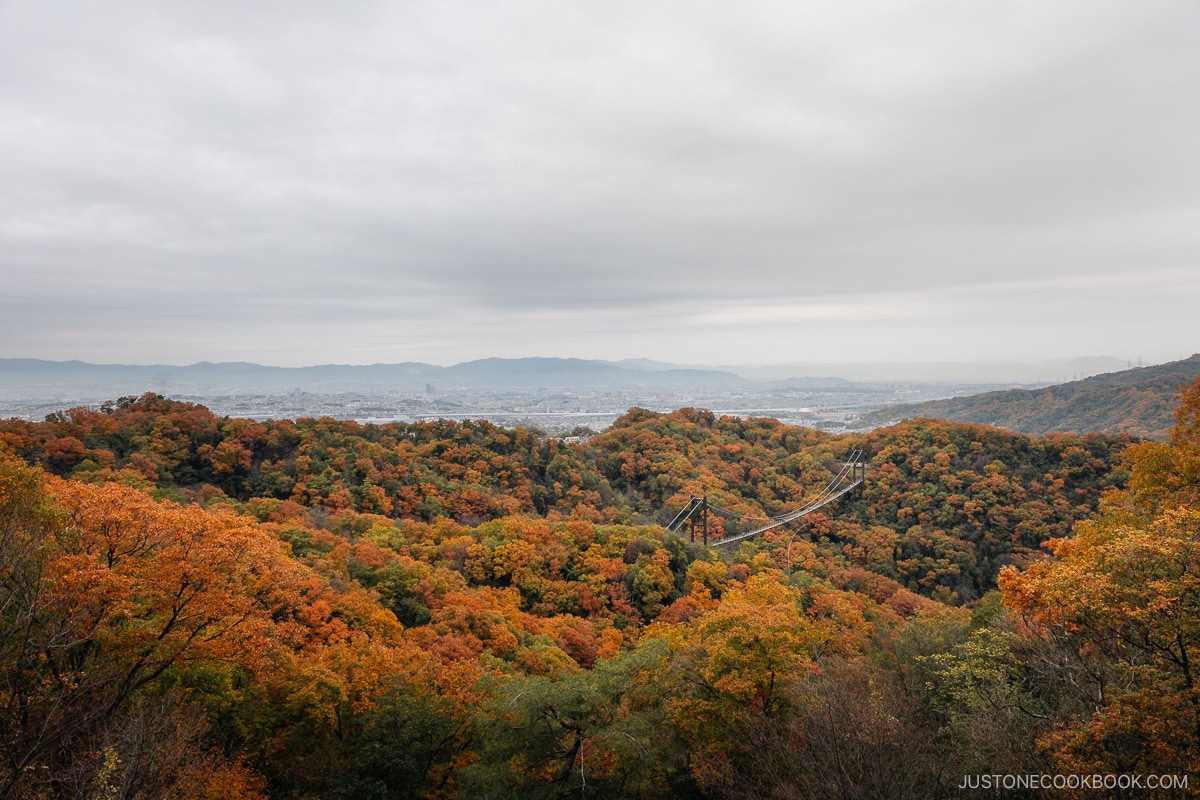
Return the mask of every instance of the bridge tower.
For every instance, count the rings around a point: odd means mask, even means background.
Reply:
[[[710,507],[714,512],[730,518],[737,517],[762,523],[751,530],[726,536],[711,546],[720,547],[748,539],[796,520],[836,500],[865,481],[867,463],[862,449],[857,449],[852,452],[830,484],[796,509],[773,517],[761,518],[748,517],[717,506]],[[707,521],[710,510],[709,498],[705,495],[700,497],[691,496],[687,504],[666,527],[669,532],[678,533],[684,522],[688,523],[690,541],[694,543],[696,539],[697,515],[704,545],[709,546]]]

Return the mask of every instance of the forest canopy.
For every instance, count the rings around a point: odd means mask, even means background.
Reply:
[[[580,445],[478,421],[367,425],[326,418],[258,421],[217,417],[201,406],[150,395],[60,412],[42,422],[0,421],[0,797],[552,797],[583,792],[620,797],[927,797],[948,795],[962,774],[1073,771],[1188,773],[1200,755],[1200,688],[1194,676],[1196,489],[1200,465],[1200,388],[1184,393],[1170,442],[1098,435],[1027,437],[988,427],[921,419],[864,434],[839,435],[686,408],[667,415],[635,409]],[[781,514],[820,489],[856,448],[870,457],[865,485],[819,512],[723,552],[669,534],[661,527],[694,495],[749,515]]]

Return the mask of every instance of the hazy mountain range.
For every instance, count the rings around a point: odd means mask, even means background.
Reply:
[[[387,364],[278,367],[241,362],[212,363],[202,362],[185,366],[101,364],[83,362],[13,358],[0,360],[0,396],[11,399],[84,394],[106,398],[147,392],[211,395],[250,392],[325,391],[424,391],[428,386],[439,390],[568,389],[687,389],[730,390],[754,381],[796,385],[811,389],[823,386],[844,388],[849,381],[946,381],[1000,384],[1044,384],[1077,374],[1093,374],[1122,368],[1126,363],[1114,358],[1095,358],[1025,364],[810,364],[706,367],[674,364],[646,359],[611,361],[554,358],[482,359],[445,367],[419,362]]]
[[[55,362],[32,359],[0,359],[0,383],[6,396],[39,395],[55,391],[98,393],[104,395],[139,394],[144,392],[217,394],[241,392],[333,391],[422,391],[429,387],[440,389],[517,389],[562,388],[591,389],[610,387],[678,388],[691,386],[732,387],[746,380],[729,372],[688,368],[646,369],[590,360],[541,358],[510,359],[488,358],[446,367],[417,362],[365,365],[327,365],[293,368],[266,366],[242,362],[222,363],[202,362],[186,366],[150,365],[100,365],[77,361]]]

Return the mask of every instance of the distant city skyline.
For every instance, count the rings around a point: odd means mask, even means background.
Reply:
[[[752,2],[729,6],[660,1],[587,4],[473,3],[250,4],[227,2],[41,4],[20,0],[0,5],[0,277],[0,356],[134,365],[241,361],[280,366],[422,362],[447,366],[484,357],[647,358],[684,364],[1035,362],[1091,356],[1160,364],[1200,352],[1200,129],[1199,6],[1186,0],[1018,2],[967,7],[949,0],[842,4]]]

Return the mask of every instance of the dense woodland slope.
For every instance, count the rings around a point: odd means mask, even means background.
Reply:
[[[124,399],[98,410],[71,409],[40,423],[0,422],[0,439],[21,457],[56,474],[92,482],[117,481],[147,489],[162,498],[231,504],[265,520],[347,512],[429,522],[445,519],[468,525],[512,515],[626,524],[665,523],[694,495],[708,494],[716,504],[751,515],[774,515],[801,505],[806,496],[828,483],[841,458],[860,447],[872,458],[871,478],[859,494],[809,522],[808,530],[829,538],[831,553],[855,546],[885,526],[896,538],[870,557],[877,570],[917,591],[966,602],[993,587],[999,565],[1028,559],[1047,539],[1067,533],[1072,523],[1093,513],[1102,490],[1122,478],[1112,467],[1126,440],[1096,435],[1032,439],[991,428],[922,421],[855,436],[835,436],[766,419],[743,420],[690,409],[664,414],[635,409],[584,445],[571,445],[521,429],[505,430],[483,421],[369,425],[327,418],[260,422],[216,417],[202,407],[152,395]],[[711,520],[715,536],[721,535],[721,519]]]
[[[0,797],[288,798],[482,797],[936,797],[949,795],[964,773],[1187,772],[1200,766],[1200,685],[1188,670],[1200,638],[1196,498],[1200,463],[1200,388],[1191,389],[1171,443],[1142,443],[1105,435],[1029,437],[982,426],[923,420],[847,437],[688,409],[665,415],[635,410],[581,446],[477,422],[365,425],[328,419],[259,422],[216,417],[202,407],[150,395],[56,414],[42,423],[0,421]],[[666,534],[660,526],[695,493],[750,514],[773,514],[801,504],[859,447],[871,458],[866,486],[790,530],[771,532],[725,556]]]
[[[898,420],[925,417],[991,425],[1026,434],[1038,436],[1053,431],[1078,433],[1097,432],[1166,439],[1173,424],[1172,414],[1177,404],[1180,389],[1194,382],[1200,374],[1200,353],[1184,360],[1150,367],[1125,370],[1035,390],[1016,389],[948,399],[887,407],[863,416],[863,424],[890,424]]]

